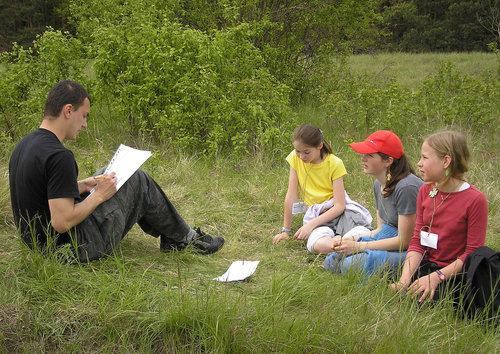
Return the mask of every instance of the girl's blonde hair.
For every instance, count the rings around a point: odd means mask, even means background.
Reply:
[[[427,136],[424,141],[433,149],[435,150],[439,157],[443,158],[447,155],[451,157],[451,162],[447,170],[448,170],[447,176],[441,185],[447,184],[452,177],[460,180],[464,180],[463,176],[468,170],[468,162],[470,155],[465,136],[461,133],[453,131],[441,131]]]
[[[322,131],[317,127],[313,125],[309,124],[303,124],[294,130],[293,141],[299,141],[306,145],[314,147],[319,147],[323,142],[323,146],[321,149],[321,158],[326,154],[332,154],[332,149],[329,143],[325,141]]]

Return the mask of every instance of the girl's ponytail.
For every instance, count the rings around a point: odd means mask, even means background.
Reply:
[[[321,156],[323,156],[323,153],[328,154],[332,154],[332,148],[330,144],[323,138],[323,146],[321,150]]]

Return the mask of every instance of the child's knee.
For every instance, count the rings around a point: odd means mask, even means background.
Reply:
[[[347,238],[354,237],[364,234],[370,233],[371,230],[363,226],[356,226],[343,235],[343,236]]]
[[[321,226],[313,230],[310,235],[307,241],[307,246],[306,246],[309,251],[310,252],[314,254],[319,253],[316,247],[317,247],[317,243],[322,239],[326,237],[330,237],[330,238],[334,236],[334,232],[330,228],[325,226]]]

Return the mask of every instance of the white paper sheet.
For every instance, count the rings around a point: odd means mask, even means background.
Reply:
[[[258,265],[260,261],[234,261],[223,275],[213,279],[214,281],[228,282],[241,281],[245,280],[251,276],[255,272]]]
[[[108,174],[112,172],[115,172],[117,179],[117,190],[119,190],[123,185],[132,175],[152,154],[150,151],[135,149],[125,145],[121,144],[118,148],[111,160],[104,173],[104,174]]]
[[[108,174],[112,172],[115,172],[117,179],[117,190],[119,190],[123,185],[132,175],[152,154],[150,151],[135,149],[122,144],[120,144],[103,174]],[[95,191],[95,187],[90,192],[89,196]]]

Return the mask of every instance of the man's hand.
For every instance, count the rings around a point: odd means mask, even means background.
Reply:
[[[90,177],[77,182],[79,183],[78,184],[79,192],[80,194],[89,192],[97,185],[97,181],[94,177]]]
[[[57,198],[48,200],[51,217],[51,223],[54,229],[60,233],[64,233],[72,227],[80,223],[89,215],[94,211],[97,206],[109,199],[116,193],[116,188],[117,180],[115,174],[113,173],[99,178],[94,178],[96,182],[96,188],[94,193],[79,203],[75,204],[73,198]]]
[[[102,201],[103,202],[111,198],[116,192],[117,179],[115,173],[113,172],[110,174],[98,176],[90,178],[94,178],[96,190],[93,192],[98,194]]]

